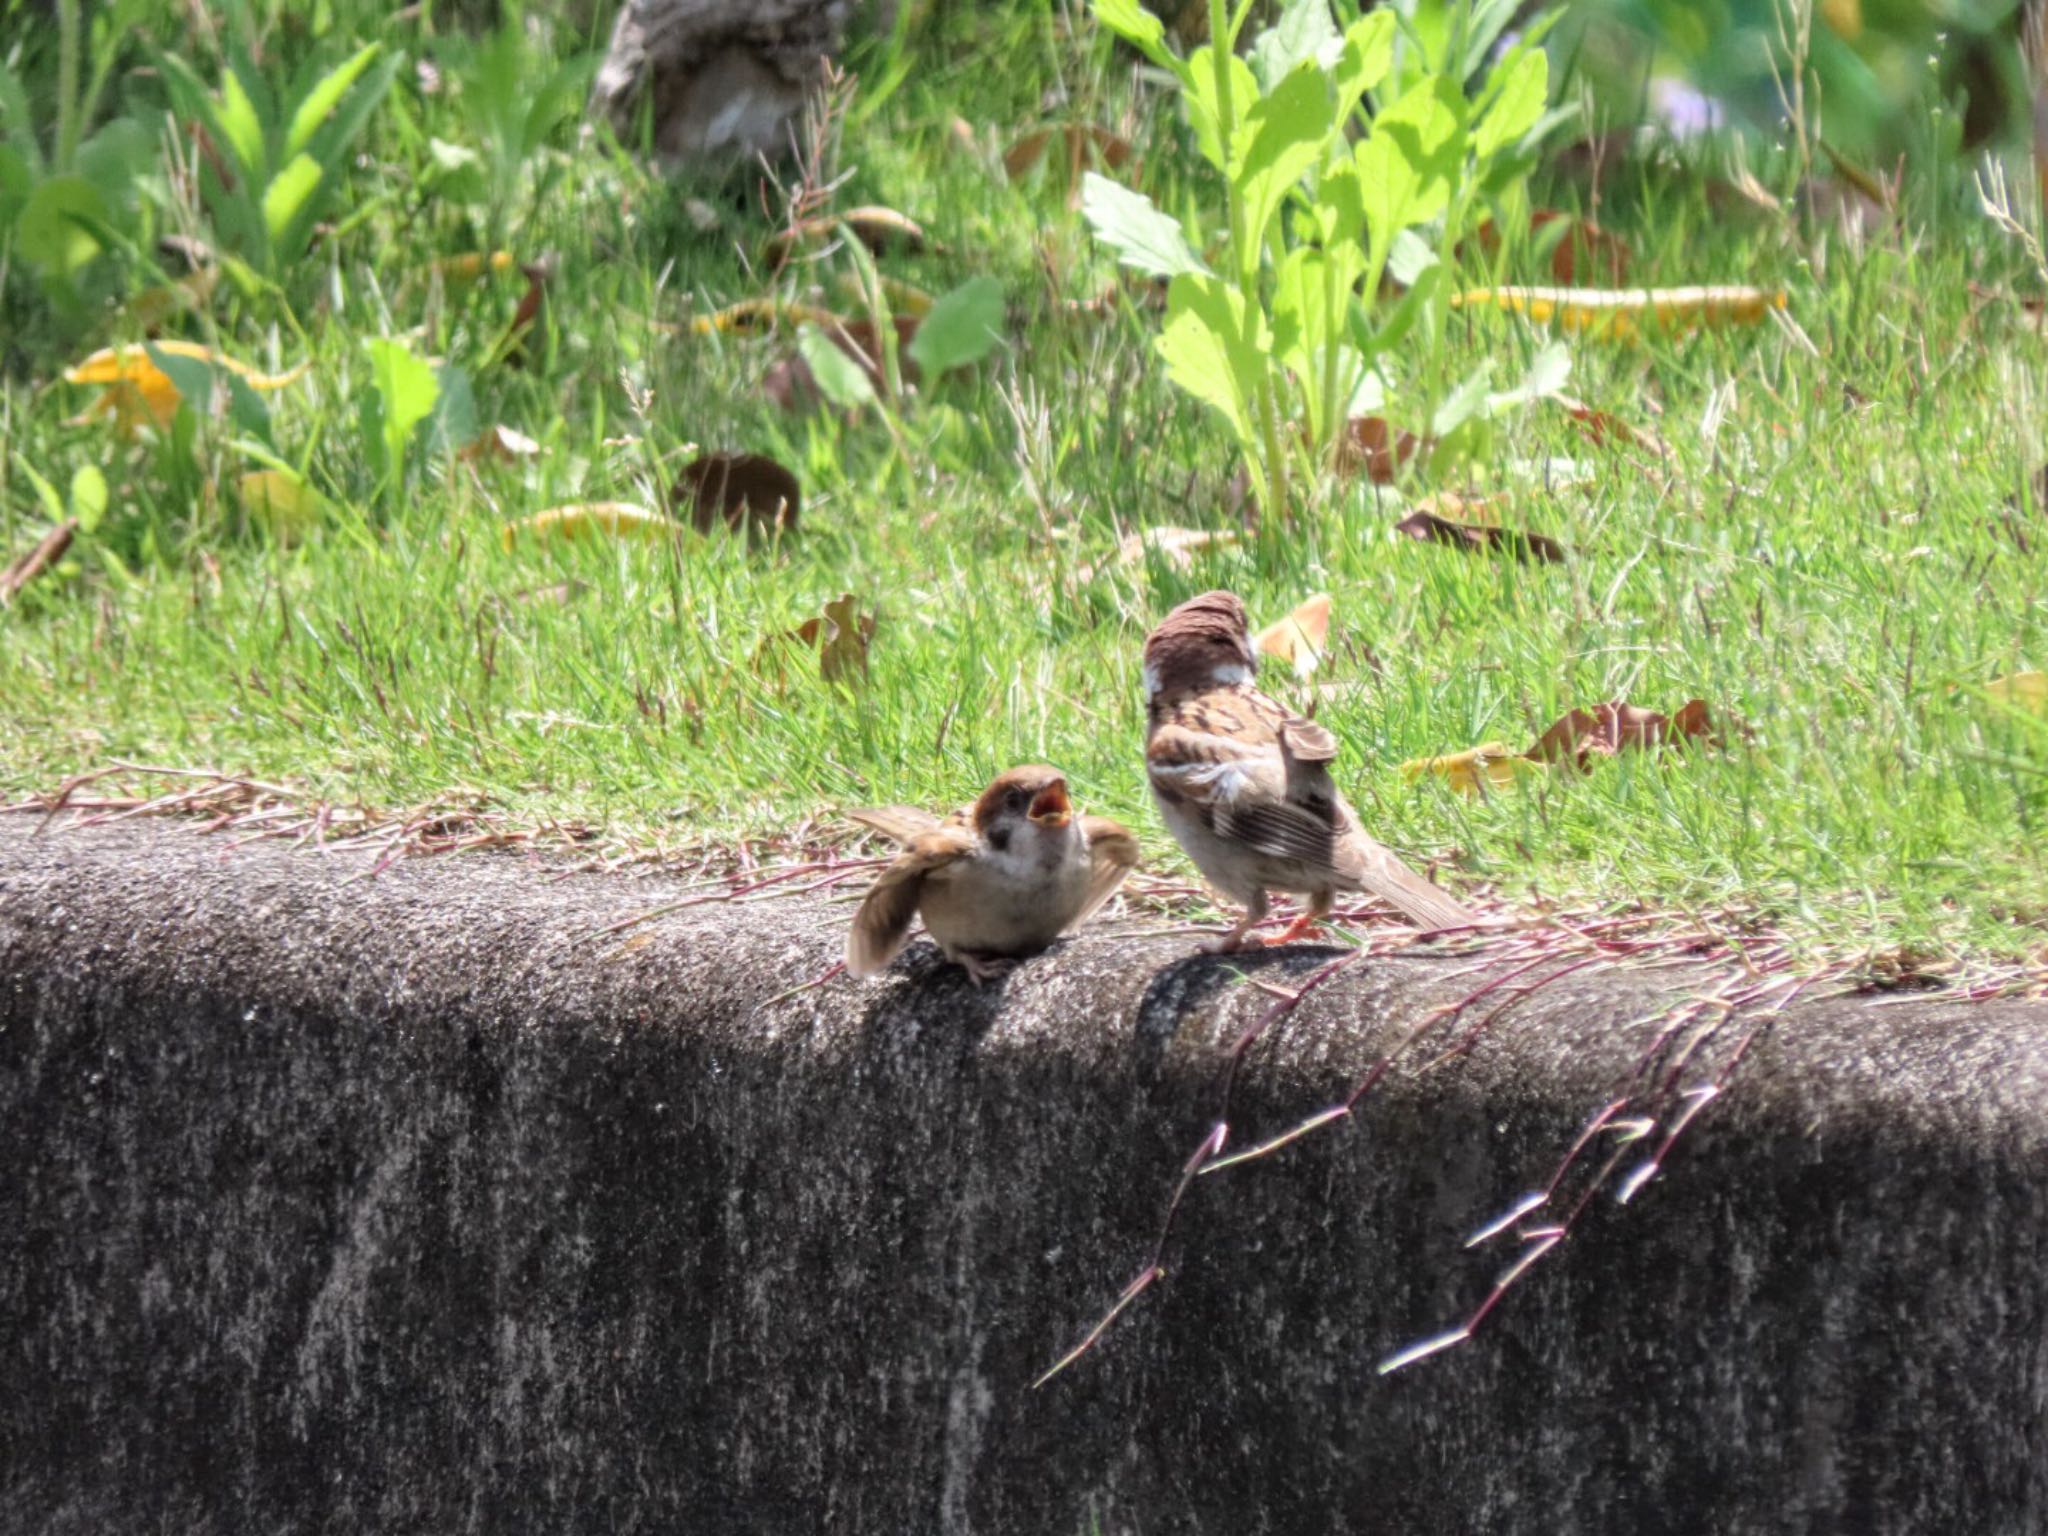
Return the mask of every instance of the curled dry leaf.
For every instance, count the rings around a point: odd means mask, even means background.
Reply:
[[[1551,209],[1535,209],[1530,213],[1531,234],[1540,234],[1560,222],[1567,227],[1558,235],[1549,257],[1550,274],[1560,284],[1571,286],[1582,282],[1620,287],[1626,282],[1631,255],[1625,242],[1593,221]],[[1491,218],[1481,224],[1475,235],[1482,250],[1491,256],[1501,245],[1499,233]]]
[[[1400,470],[1425,444],[1413,433],[1395,429],[1382,417],[1374,415],[1350,418],[1345,436],[1339,440],[1337,467],[1339,474],[1353,477],[1362,471],[1376,484],[1392,483]]]
[[[458,457],[467,462],[512,462],[537,456],[541,445],[518,430],[496,423],[459,451]]]
[[[798,520],[801,498],[800,487],[795,475],[770,457],[758,454],[721,454],[702,455],[686,465],[672,493],[671,504],[680,510],[686,503],[691,510],[691,522],[699,533],[709,533],[719,521],[736,530],[744,524],[751,536],[792,529]]]
[[[1548,398],[1567,413],[1578,425],[1582,434],[1597,447],[1624,442],[1662,459],[1669,456],[1670,448],[1655,432],[1633,426],[1608,412],[1598,410],[1571,396],[1554,394]]]
[[[1715,746],[1720,740],[1705,700],[1693,699],[1671,716],[1616,700],[1585,709],[1575,709],[1555,722],[1529,749],[1526,756],[1539,762],[1557,762],[1569,759],[1583,772],[1595,756],[1611,756],[1625,749],[1650,749],[1696,741]]]
[[[800,245],[826,241],[843,233],[853,236],[874,254],[881,255],[895,248],[914,253],[927,249],[928,239],[922,227],[901,213],[881,206],[863,206],[835,215],[825,215],[804,219],[771,237],[763,246],[763,259],[771,265],[785,261]]]
[[[1497,497],[1467,499],[1448,492],[1429,496],[1395,526],[1395,531],[1418,541],[1439,543],[1471,551],[1504,552],[1523,562],[1562,563],[1566,556],[1562,545],[1547,536],[1500,527],[1494,509],[1503,498]]]
[[[1616,701],[1572,711],[1556,722],[1524,753],[1511,753],[1499,741],[1490,741],[1464,752],[1402,763],[1400,771],[1411,782],[1427,774],[1442,777],[1453,790],[1470,795],[1481,795],[1490,787],[1506,787],[1521,777],[1545,773],[1548,765],[1569,762],[1583,772],[1593,761],[1626,750],[1684,746],[1693,742],[1717,746],[1723,739],[1704,700],[1694,699],[1669,716]],[[1737,734],[1747,734],[1738,723],[1733,728]]]
[[[101,394],[66,425],[84,425],[109,414],[124,432],[145,421],[161,427],[171,423],[182,396],[174,383],[151,358],[148,345],[139,344],[98,350],[64,373],[66,383],[104,386]],[[294,382],[308,370],[307,362],[280,375],[266,375],[213,349],[185,341],[168,340],[151,344],[164,355],[192,360],[233,373],[254,390],[274,390]]]
[[[820,676],[828,683],[867,677],[868,651],[877,622],[873,613],[861,614],[853,594],[845,593],[825,605],[821,614],[805,620],[797,628],[769,636],[757,650],[756,660],[779,670],[783,654],[794,647],[817,653]]]
[[[1546,766],[1520,754],[1511,752],[1500,741],[1489,741],[1464,752],[1403,762],[1398,769],[1406,781],[1413,782],[1428,774],[1443,778],[1449,788],[1459,793],[1474,796],[1482,795],[1490,788],[1508,788],[1520,777],[1546,774]]]
[[[1473,289],[1451,296],[1451,307],[1490,306],[1525,315],[1539,324],[1554,321],[1564,330],[1604,339],[1633,340],[1648,332],[1676,332],[1694,327],[1761,323],[1769,312],[1786,308],[1787,291],[1728,285],[1653,289],[1610,289],[1511,286]]]
[[[826,330],[839,322],[831,313],[813,306],[786,303],[769,299],[753,299],[740,302],[709,314],[692,317],[691,328],[695,334],[754,334],[785,330],[793,332],[805,324],[815,324]]]
[[[438,259],[432,263],[431,270],[447,286],[465,285],[475,282],[487,273],[495,275],[510,271],[519,264],[511,251],[501,249],[487,253],[476,251],[460,253]]]
[[[637,505],[620,502],[591,502],[553,507],[506,525],[500,532],[504,548],[512,550],[523,536],[546,540],[570,540],[607,535],[620,538],[652,539],[674,534],[679,526],[668,518]]]
[[[9,606],[27,585],[56,564],[68,550],[79,528],[77,519],[67,518],[52,527],[26,552],[0,569],[0,606]]]
[[[1209,547],[1236,542],[1237,534],[1227,530],[1196,529],[1162,524],[1124,536],[1119,542],[1116,559],[1123,564],[1142,565],[1148,552],[1158,554],[1171,570],[1184,573],[1193,568],[1195,552]],[[1101,571],[1101,566],[1089,565],[1081,568],[1078,574],[1082,582],[1092,581]]]
[[[1307,679],[1312,674],[1326,651],[1333,599],[1326,592],[1312,596],[1283,618],[1261,630],[1254,639],[1256,651],[1291,664],[1299,678]]]
[[[1070,123],[1036,129],[1014,142],[1002,157],[1006,178],[1013,183],[1023,178],[1045,157],[1048,147],[1056,140],[1061,144],[1068,204],[1077,206],[1084,171],[1118,171],[1132,160],[1132,147],[1128,140],[1098,125]]]
[[[2027,669],[1987,682],[1984,692],[1992,699],[2020,710],[2048,716],[2048,672]]]

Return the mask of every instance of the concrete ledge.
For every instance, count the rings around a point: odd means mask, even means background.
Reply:
[[[1038,1393],[1027,1383],[1092,1321],[1142,1260],[1182,1160],[1212,1115],[1221,1052],[1271,1000],[1180,940],[1083,937],[979,994],[922,947],[882,984],[835,983],[770,1003],[835,957],[846,909],[813,899],[679,911],[625,950],[587,935],[662,898],[660,881],[569,877],[509,856],[403,864],[370,881],[357,861],[223,844],[171,825],[34,834],[0,821],[0,1516],[0,1531],[1146,1532],[2042,1531],[2048,1520],[2048,1008],[1806,1001],[1761,1031],[1732,1088],[1689,1129],[1662,1176],[1624,1209],[1606,1199],[1466,1346],[1385,1379],[1375,1361],[1469,1312],[1507,1256],[1463,1251],[1465,1236],[1535,1184],[1643,1054],[1676,979],[1583,971],[1507,1011],[1466,1057],[1431,1073],[1393,1072],[1354,1122],[1193,1186],[1158,1286],[1091,1357]],[[1233,1142],[1257,1139],[1333,1100],[1427,1008],[1474,986],[1442,959],[1360,963],[1311,995],[1250,1061],[1238,1091]],[[1301,976],[1329,954],[1273,956],[1263,977]]]

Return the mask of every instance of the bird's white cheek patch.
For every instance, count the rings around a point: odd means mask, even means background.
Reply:
[[[1222,663],[1213,669],[1212,676],[1215,683],[1220,686],[1236,686],[1250,683],[1253,679],[1252,670],[1239,663]]]
[[[1143,666],[1141,675],[1145,696],[1148,702],[1159,694],[1160,683],[1159,676],[1155,667],[1148,663]]]

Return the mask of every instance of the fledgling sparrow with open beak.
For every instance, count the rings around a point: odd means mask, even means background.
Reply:
[[[913,808],[893,807],[848,813],[852,819],[899,841],[905,850],[877,879],[856,914],[846,945],[846,967],[856,978],[876,975],[904,948],[913,919],[921,916],[928,932],[948,958],[962,966],[975,986],[1001,973],[1018,959],[1039,953],[1095,912],[1111,896],[1137,860],[1138,846],[1132,833],[1108,818],[1075,816],[1063,777],[1052,767],[1032,765],[1009,769],[994,780],[968,810],[943,820]]]
[[[1180,604],[1149,634],[1143,654],[1148,713],[1147,772],[1163,821],[1208,881],[1247,910],[1235,928],[1204,948],[1223,953],[1245,947],[1248,932],[1267,915],[1269,890],[1301,894],[1309,903],[1290,927],[1267,942],[1280,945],[1301,936],[1330,911],[1338,891],[1362,890],[1393,904],[1420,927],[1434,929],[1470,924],[1473,914],[1365,833],[1329,775],[1338,745],[1329,730],[1288,710],[1255,688],[1257,662],[1242,602],[1228,591],[1212,591]]]

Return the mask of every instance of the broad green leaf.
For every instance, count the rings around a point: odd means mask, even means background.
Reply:
[[[1159,18],[1142,7],[1137,0],[1095,0],[1093,11],[1098,23],[1138,49],[1149,61],[1178,75],[1182,75],[1185,67],[1165,46],[1163,24]]]
[[[20,452],[16,451],[12,456],[16,466],[35,490],[46,514],[54,524],[63,521],[66,515],[65,504],[55,485],[37,471]]]
[[[1450,81],[1431,79],[1421,83],[1377,116],[1371,136],[1356,148],[1355,157],[1362,185],[1369,236],[1377,250],[1389,250],[1394,233],[1425,222],[1444,212],[1463,156],[1458,112],[1445,97],[1457,91]]]
[[[1081,210],[1097,237],[1115,250],[1122,264],[1153,275],[1206,274],[1210,271],[1190,247],[1179,222],[1156,207],[1144,194],[1132,191],[1091,171],[1083,175]]]
[[[299,153],[274,178],[264,192],[262,206],[265,225],[273,243],[277,243],[317,189],[322,178],[322,169],[308,154]],[[280,245],[280,255],[296,254]]]
[[[1386,77],[1391,67],[1397,18],[1391,9],[1382,8],[1367,13],[1346,30],[1341,51],[1330,73],[1336,96],[1335,112],[1339,121],[1348,118],[1367,92],[1377,88]]]
[[[569,59],[557,68],[534,97],[523,122],[519,146],[522,156],[530,156],[537,151],[559,124],[579,111],[588,94],[589,81],[601,62],[595,54]]]
[[[1298,65],[1312,61],[1319,70],[1327,70],[1335,63],[1345,44],[1331,17],[1328,0],[1289,0],[1275,25],[1262,32],[1249,49],[1252,70],[1262,88],[1269,91]]]
[[[1484,62],[1499,37],[1522,7],[1522,0],[1479,0],[1474,6],[1464,34],[1464,51],[1460,60],[1459,82],[1470,80]],[[1551,15],[1537,18],[1539,25],[1531,29],[1540,37],[1557,18]]]
[[[109,501],[109,490],[103,473],[96,465],[84,464],[74,471],[70,487],[69,503],[71,515],[77,521],[80,531],[89,534],[96,529],[104,517]]]
[[[807,324],[798,333],[798,350],[827,400],[841,409],[852,409],[874,402],[876,395],[868,373],[816,326]]]
[[[1380,328],[1375,333],[1363,305],[1353,310],[1351,327],[1353,339],[1368,355],[1379,356],[1400,348],[1426,309],[1436,298],[1446,282],[1446,268],[1440,263],[1433,262],[1424,268]]]
[[[1504,411],[1557,393],[1567,380],[1571,367],[1570,351],[1562,340],[1553,340],[1537,353],[1523,379],[1509,390],[1493,394],[1487,400],[1488,415],[1498,415]]]
[[[908,349],[910,356],[932,380],[950,370],[976,363],[995,346],[1003,319],[1004,305],[1001,284],[993,277],[979,276],[939,297],[921,321]]]
[[[261,120],[238,72],[231,65],[223,68],[217,107],[219,123],[244,175],[253,178],[261,175],[266,163]]]
[[[161,150],[156,134],[132,118],[118,118],[104,125],[79,147],[76,158],[76,170],[99,188],[111,207],[132,205],[140,179],[156,169]]]
[[[379,422],[386,474],[395,478],[402,466],[405,446],[416,426],[432,412],[441,390],[433,367],[413,353],[404,341],[393,338],[372,338],[365,343],[371,359],[372,379],[381,407]]]
[[[1264,355],[1244,338],[1245,312],[1243,296],[1213,275],[1181,274],[1170,285],[1166,321],[1156,345],[1172,382],[1220,412],[1229,422],[1240,443],[1249,449],[1256,443],[1248,408],[1266,366]]]
[[[1317,182],[1312,209],[1314,228],[1322,243],[1327,246],[1340,242],[1361,242],[1364,238],[1365,217],[1362,185],[1355,160],[1347,155],[1338,155],[1335,164],[1326,169]]]
[[[1251,239],[1259,241],[1287,193],[1305,172],[1322,160],[1334,125],[1328,84],[1319,70],[1306,65],[1293,71],[1268,95],[1258,101],[1245,120],[1249,136],[1238,178],[1240,196],[1246,212],[1245,228]]]
[[[35,123],[30,113],[26,92],[19,77],[4,61],[0,59],[0,131],[13,144],[32,180],[40,179],[44,169],[42,154],[35,135]]]
[[[1437,408],[1431,419],[1430,436],[1439,439],[1447,438],[1467,422],[1482,413],[1489,401],[1488,386],[1494,361],[1490,358],[1482,361]]]
[[[442,363],[436,371],[437,398],[424,437],[425,452],[436,455],[453,455],[478,439],[480,429],[471,381],[466,371],[454,363]]]
[[[381,50],[381,43],[371,43],[362,48],[320,80],[302,99],[294,111],[286,135],[283,151],[287,157],[296,156],[306,148],[321,125],[346,94],[356,83]]]
[[[190,406],[194,417],[213,415],[214,393],[220,378],[230,370],[218,369],[204,358],[169,349],[153,342],[145,344],[146,355],[154,366],[170,383],[180,399]]]
[[[1423,239],[1412,230],[1402,230],[1395,235],[1389,251],[1386,269],[1388,275],[1404,287],[1413,287],[1424,271],[1438,262],[1438,256]]]
[[[15,227],[16,245],[21,254],[45,272],[66,280],[98,254],[102,246],[73,216],[104,220],[108,212],[100,191],[79,175],[52,176],[36,186],[19,213]]]
[[[33,170],[27,157],[12,143],[0,141],[0,232],[11,229],[18,214],[32,195],[37,179],[37,172]]]
[[[1246,138],[1245,121],[1247,111],[1259,97],[1257,82],[1248,63],[1234,55],[1229,55],[1228,71],[1232,86],[1234,140],[1227,155],[1220,134],[1214,48],[1205,46],[1189,58],[1183,92],[1185,109],[1199,149],[1212,166],[1228,175],[1233,174],[1241,159]]]
[[[223,369],[218,376],[226,384],[228,392],[228,415],[231,422],[249,436],[267,442],[270,437],[270,411],[260,394],[243,377],[231,370]]]
[[[1542,117],[1547,97],[1547,57],[1542,50],[1528,50],[1501,67],[1505,70],[1500,91],[1473,131],[1473,151],[1483,162],[1498,150],[1519,141]]]

